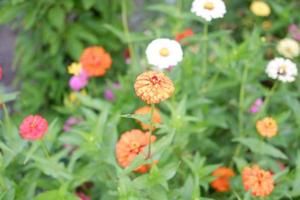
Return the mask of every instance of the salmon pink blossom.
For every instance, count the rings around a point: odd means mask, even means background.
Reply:
[[[48,129],[48,123],[44,118],[39,115],[29,115],[24,119],[19,128],[19,133],[22,138],[26,140],[38,140],[43,138]]]

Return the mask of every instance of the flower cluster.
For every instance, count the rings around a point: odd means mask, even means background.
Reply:
[[[70,78],[69,83],[69,85],[72,90],[77,91],[78,91],[85,87],[88,83],[89,76],[90,77],[96,77],[105,75],[106,71],[111,67],[112,61],[110,54],[108,54],[102,47],[96,46],[92,46],[94,47],[89,47],[85,49],[84,50],[80,57],[80,59],[79,63],[72,63],[69,67],[68,65],[68,70],[69,74],[74,75]]]

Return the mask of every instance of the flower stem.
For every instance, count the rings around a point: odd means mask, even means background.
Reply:
[[[151,156],[151,142],[152,134],[154,127],[154,123],[152,119],[153,118],[153,114],[155,109],[155,104],[152,103],[151,105],[150,118],[150,129],[149,134],[150,132],[149,137],[149,145],[148,154],[147,158],[150,158]]]
[[[265,114],[267,109],[269,105],[270,100],[273,95],[275,91],[278,86],[278,82],[275,82],[275,83],[272,87],[267,94],[262,106],[261,110],[260,111],[255,118],[255,122],[256,121],[264,114]]]
[[[44,141],[45,140],[41,140],[41,145],[44,153],[47,158],[50,158],[49,153],[49,151]]]
[[[131,68],[131,73],[134,73],[135,69],[135,57],[134,50],[132,42],[130,42],[128,41],[130,33],[129,27],[128,25],[128,21],[127,14],[128,16],[127,4],[127,0],[122,0],[122,22],[123,28],[127,42],[128,42],[129,55],[132,63],[131,62],[132,70]]]
[[[238,133],[239,137],[243,136],[244,134],[243,126],[244,124],[244,107],[245,89],[245,85],[247,77],[248,71],[248,64],[244,67],[243,71],[241,83],[239,95],[239,104],[238,109],[239,107],[238,118]],[[233,156],[233,158],[239,155],[239,154],[241,150],[241,144],[238,144],[238,145],[235,150]],[[232,166],[233,163],[232,160],[230,165]]]
[[[208,23],[205,23],[204,25],[203,36],[204,40],[203,38],[203,58],[202,75],[205,76],[207,72],[207,66],[208,56],[207,58],[208,54]]]

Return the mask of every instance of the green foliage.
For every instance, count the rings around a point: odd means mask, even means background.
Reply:
[[[275,47],[279,39],[289,37],[287,29],[291,22],[296,23],[300,20],[297,9],[298,1],[292,1],[288,4],[282,0],[268,1],[273,12],[268,18],[260,18],[251,13],[249,9],[251,1],[226,0],[227,10],[225,17],[208,23],[208,36],[204,35],[205,22],[190,12],[192,0],[177,0],[175,4],[156,0],[148,1],[142,6],[135,6],[133,2],[125,0],[65,0],[61,1],[49,0],[6,0],[0,2],[0,23],[10,23],[18,32],[15,63],[17,71],[17,82],[20,86],[20,93],[5,93],[1,91],[0,102],[5,103],[0,124],[0,200],[45,200],[60,199],[71,200],[79,199],[75,192],[82,192],[93,199],[110,200],[169,200],[244,200],[255,199],[250,192],[245,191],[241,175],[244,167],[257,164],[263,169],[272,171],[275,184],[274,190],[265,200],[299,199],[300,171],[299,132],[300,128],[299,77],[292,83],[276,83],[265,74],[265,66],[272,57],[280,56]],[[171,98],[155,106],[160,110],[162,121],[152,133],[157,139],[151,146],[151,158],[145,159],[150,147],[146,146],[140,154],[125,168],[121,167],[116,158],[116,144],[123,133],[132,129],[142,129],[137,121],[150,124],[151,114],[139,115],[133,114],[136,109],[145,105],[135,94],[133,85],[138,74],[151,68],[146,62],[145,48],[152,39],[160,37],[172,38],[187,28],[192,28],[195,34],[180,41],[184,51],[184,59],[171,70],[164,73],[174,81],[175,92]],[[81,92],[75,92],[72,101],[69,97],[67,65],[78,60],[83,49],[91,45],[101,45],[112,55],[113,66],[105,77],[91,78],[85,94]],[[29,142],[21,139],[18,133],[18,127],[24,114],[38,112],[43,114],[49,123],[49,129],[42,141]],[[223,193],[217,192],[209,184],[217,178],[212,175],[212,171],[224,166],[232,168],[236,175],[230,180],[231,190]],[[267,116],[273,117],[278,122],[278,134],[272,138],[264,139],[258,134],[255,126],[256,121]],[[265,104],[257,114],[249,113],[249,108],[257,98],[264,98]],[[75,124],[67,131],[63,131],[63,122],[70,116],[81,118],[80,123]],[[132,172],[138,167],[146,164],[151,165],[150,171],[143,174]],[[103,92],[109,88],[114,93],[115,99],[111,102],[103,98]],[[129,47],[131,63],[125,64],[122,51]],[[261,26],[266,19],[272,22],[271,29],[265,29]],[[111,86],[118,80],[122,88],[116,89]],[[6,106],[16,98],[13,108]],[[299,67],[299,56],[293,60]],[[141,22],[134,21],[141,16]],[[129,31],[126,24],[129,18]],[[205,61],[207,66],[204,72]]]
[[[59,104],[62,100],[68,85],[68,79],[66,67],[74,61],[78,60],[83,49],[86,47],[94,45],[100,45],[116,57],[121,57],[124,46],[120,43],[118,38],[114,37],[110,32],[101,27],[106,24],[114,24],[115,28],[122,29],[118,17],[120,10],[120,1],[114,1],[110,4],[106,1],[83,0],[47,1],[34,0],[30,1],[17,1],[5,0],[1,2],[0,15],[0,24],[11,22],[13,27],[19,32],[16,44],[15,67],[17,70],[18,79],[14,83],[21,86],[20,100],[15,107],[27,113],[34,112],[40,109],[45,109],[53,104]],[[119,74],[122,70],[115,67],[112,73]],[[116,66],[121,64],[122,62],[113,62]],[[35,99],[34,103],[31,99]]]

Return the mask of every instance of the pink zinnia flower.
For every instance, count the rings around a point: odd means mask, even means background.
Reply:
[[[76,192],[76,195],[82,200],[90,200],[92,199],[84,194],[85,193],[80,192]]]
[[[289,33],[292,37],[294,39],[298,41],[300,41],[300,31],[298,27],[296,26],[298,25],[292,24],[291,24],[288,29]]]
[[[2,71],[2,66],[0,64],[0,80],[2,80],[3,70]]]
[[[107,88],[104,92],[104,98],[109,101],[114,101],[115,100],[115,96],[112,90],[108,89]]]
[[[69,85],[72,90],[77,91],[78,91],[83,88],[88,84],[88,77],[85,72],[81,72],[81,74],[77,76],[76,75],[72,76],[69,82]]]
[[[44,118],[39,115],[31,115],[24,118],[24,119],[19,128],[19,133],[22,138],[26,140],[36,140],[40,139],[44,136],[48,129],[48,123]]]
[[[260,109],[263,104],[263,100],[261,98],[257,98],[259,99],[256,99],[254,103],[252,105],[249,110],[250,113],[255,113],[259,112]]]

